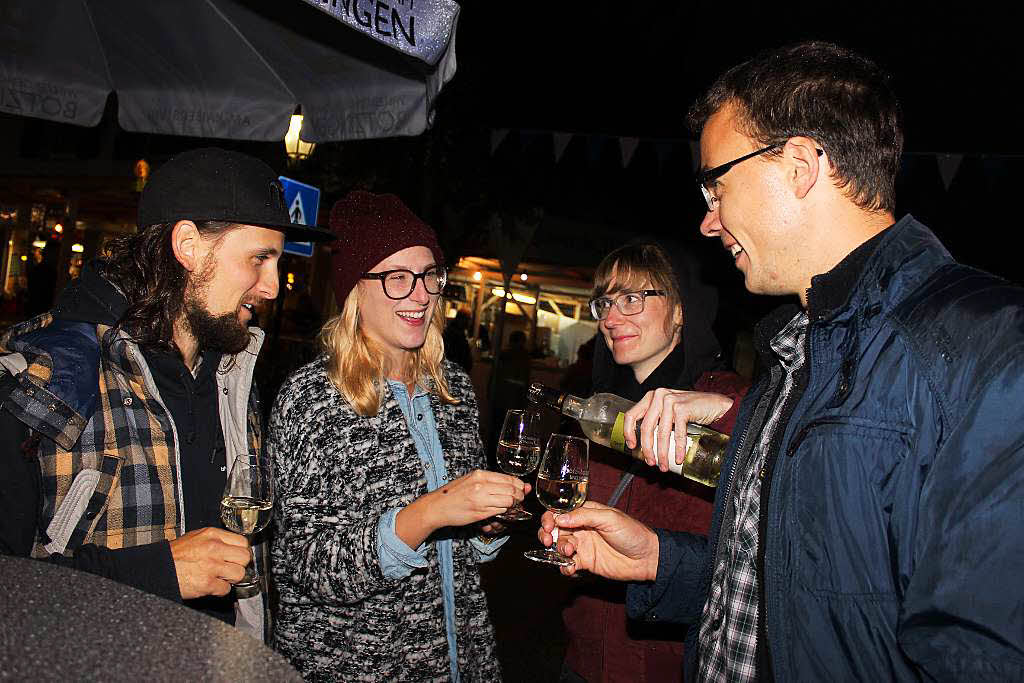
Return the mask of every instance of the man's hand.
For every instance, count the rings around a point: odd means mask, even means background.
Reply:
[[[572,575],[581,569],[610,579],[635,581],[654,580],[657,573],[659,554],[658,536],[648,527],[617,509],[588,500],[582,507],[557,517],[559,532],[557,548],[564,555],[573,557],[576,566],[561,567],[562,574]],[[556,519],[551,512],[546,512],[542,518],[538,538],[546,547],[552,544],[552,531],[556,525]]]
[[[243,578],[245,566],[251,561],[251,554],[245,537],[222,529],[209,527],[189,532],[169,543],[182,599],[186,600],[211,595],[224,596],[231,590],[232,584]]]
[[[686,425],[690,422],[706,425],[710,425],[726,414],[733,405],[733,398],[719,394],[658,388],[648,393],[632,408],[624,414],[624,433],[626,444],[631,449],[636,447],[635,430],[636,421],[642,419],[641,430],[641,447],[644,458],[648,465],[657,466],[663,473],[669,469],[668,455],[670,436],[674,430],[676,440],[675,455],[675,464],[682,464],[686,450]],[[656,444],[654,434],[656,427],[658,432]]]

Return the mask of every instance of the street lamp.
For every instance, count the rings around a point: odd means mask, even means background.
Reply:
[[[295,161],[305,160],[312,152],[316,144],[304,141],[300,137],[300,132],[302,127],[303,117],[301,114],[295,114],[291,116],[289,129],[284,140],[287,154],[290,160]]]

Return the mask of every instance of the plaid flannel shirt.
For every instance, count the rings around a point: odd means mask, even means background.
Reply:
[[[4,406],[38,435],[38,453],[42,477],[43,506],[40,533],[32,555],[44,557],[54,552],[69,554],[87,542],[114,549],[173,539],[184,533],[184,517],[175,429],[169,413],[159,399],[153,380],[137,346],[123,334],[103,325],[62,323],[66,336],[59,338],[60,352],[65,353],[69,338],[79,353],[72,356],[86,367],[63,368],[60,377],[54,377],[56,349],[51,315],[45,314],[9,329],[0,339],[0,353],[21,353],[28,368],[14,376],[17,383]],[[233,357],[226,357],[217,376],[221,419],[231,446],[259,450],[261,437],[258,401],[252,382],[252,366],[262,341],[262,333],[256,333],[245,354],[252,357],[231,367]],[[90,361],[96,370],[96,384],[89,384]],[[77,388],[78,394],[73,401],[67,396]]]
[[[752,681],[757,679],[756,662],[758,607],[757,559],[759,536],[761,485],[768,447],[778,426],[781,410],[793,388],[795,375],[805,362],[805,340],[808,327],[808,315],[801,310],[770,342],[781,364],[772,370],[772,383],[782,387],[758,439],[757,445],[743,470],[738,473],[734,491],[732,523],[727,529],[717,553],[710,594],[704,608],[698,637],[700,662],[697,675],[703,682]]]

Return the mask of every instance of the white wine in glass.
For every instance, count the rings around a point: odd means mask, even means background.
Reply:
[[[535,493],[540,503],[556,514],[564,514],[581,506],[586,501],[589,478],[588,440],[582,438],[560,434],[551,434],[537,474]],[[558,526],[552,530],[553,542],[551,547],[541,550],[525,551],[524,556],[531,560],[563,566],[575,565],[574,560],[557,552]]]
[[[245,592],[259,589],[260,578],[257,567],[257,562],[252,543],[252,536],[265,528],[271,519],[274,495],[272,467],[268,458],[262,455],[245,453],[237,455],[233,460],[221,502],[221,519],[227,529],[246,536],[250,543],[251,562],[245,569],[245,576],[235,584],[235,589]]]
[[[534,411],[509,410],[505,418],[496,453],[496,458],[499,468],[507,474],[519,477],[526,475],[536,469],[540,458],[539,416]],[[521,521],[531,519],[534,515],[523,508],[521,504],[515,503],[503,513],[495,516],[503,521]]]

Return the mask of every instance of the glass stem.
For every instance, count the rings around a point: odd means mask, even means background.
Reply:
[[[247,535],[247,539],[249,543],[250,554],[252,559],[252,574],[254,583],[258,585],[260,576],[259,574],[255,552],[255,548],[253,543],[253,539],[251,535]]]

